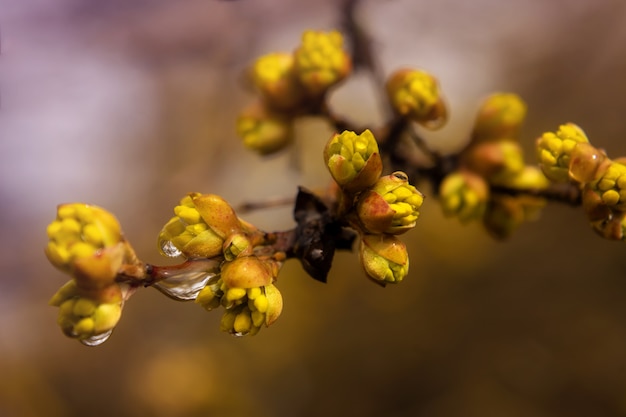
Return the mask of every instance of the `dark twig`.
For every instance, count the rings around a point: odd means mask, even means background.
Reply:
[[[497,186],[492,186],[490,191],[494,194],[501,194],[513,196],[528,196],[544,198],[544,199],[555,202],[564,203],[574,207],[582,205],[581,189],[574,184],[568,183],[566,184],[554,184],[545,189],[519,189]]]
[[[371,49],[372,40],[357,19],[356,14],[357,7],[359,6],[360,0],[345,0],[341,8],[340,25],[347,35],[348,45],[352,58],[355,70],[363,69],[372,72],[375,78],[380,81],[384,80],[379,65]]]
[[[437,152],[430,148],[424,139],[416,130],[413,125],[408,125],[408,132],[413,141],[420,150],[425,155],[435,164],[439,164],[443,157]]]
[[[349,50],[350,50],[355,70],[365,70],[370,73],[376,90],[381,96],[379,102],[382,112],[391,118],[394,113],[388,101],[385,93],[386,89],[385,77],[384,72],[376,54],[373,53],[373,42],[372,38],[357,17],[357,9],[361,2],[360,0],[344,0],[341,10],[340,25],[345,32]]]
[[[278,197],[273,199],[268,199],[261,201],[251,201],[245,202],[239,205],[235,210],[238,213],[243,214],[258,210],[275,208],[288,206],[292,206],[295,201],[295,197]]]

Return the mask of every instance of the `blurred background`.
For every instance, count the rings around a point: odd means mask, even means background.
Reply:
[[[321,188],[330,180],[321,163],[321,149],[331,132],[322,120],[308,119],[297,122],[298,139],[293,150],[267,160],[245,151],[233,129],[237,113],[253,99],[242,82],[242,72],[259,54],[295,48],[304,29],[334,29],[340,20],[338,1],[293,2],[286,0],[110,0],[0,0],[1,41],[0,78],[0,407],[0,417],[63,416],[464,416],[626,416],[626,247],[594,236],[579,209],[549,204],[538,221],[524,225],[506,242],[494,242],[478,225],[462,226],[455,220],[444,219],[434,199],[428,199],[416,229],[406,237],[410,249],[411,273],[400,286],[381,289],[363,277],[356,254],[339,253],[326,286],[305,276],[296,260],[286,264],[277,283],[286,301],[281,319],[255,337],[235,338],[219,332],[219,312],[208,313],[193,303],[176,303],[149,289],[137,293],[125,307],[124,315],[109,342],[91,349],[63,336],[56,324],[57,309],[47,306],[48,299],[67,278],[44,259],[45,227],[54,218],[57,203],[80,201],[97,204],[115,213],[139,255],[147,262],[162,263],[155,239],[179,198],[191,191],[218,193],[233,204],[294,195],[298,185]],[[522,139],[532,162],[534,138],[571,120],[584,128],[593,143],[615,157],[626,154],[626,3],[620,0],[474,0],[381,0],[361,2],[357,17],[370,31],[385,74],[401,66],[423,67],[438,76],[452,113],[449,125],[436,134],[425,134],[434,149],[453,148],[464,144],[480,100],[493,91],[511,91],[520,94],[530,105]],[[364,74],[357,74],[331,96],[332,108],[360,123],[380,123],[378,93]],[[251,213],[245,218],[268,231],[293,227],[289,207]]]

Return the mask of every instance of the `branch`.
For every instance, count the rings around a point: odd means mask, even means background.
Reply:
[[[499,186],[491,186],[491,192],[495,194],[501,194],[513,196],[529,196],[543,198],[550,201],[567,204],[574,207],[579,207],[582,203],[582,197],[580,188],[576,185],[571,183],[566,183],[562,184],[553,184],[549,187],[544,189],[517,189]]]

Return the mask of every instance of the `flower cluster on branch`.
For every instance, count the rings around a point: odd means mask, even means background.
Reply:
[[[124,237],[117,219],[104,209],[83,203],[59,205],[56,217],[47,228],[49,241],[44,252],[52,264],[71,278],[49,301],[59,309],[58,323],[64,334],[89,346],[104,343],[120,320],[124,304],[140,287],[152,287],[178,301],[193,301],[207,311],[222,310],[221,330],[237,336],[254,335],[280,318],[284,298],[276,286],[281,268],[288,259],[298,259],[310,277],[326,283],[336,250],[357,250],[364,275],[381,286],[402,282],[409,274],[409,254],[401,236],[416,226],[425,197],[414,185],[426,183],[434,193],[428,201],[439,201],[444,214],[464,222],[479,221],[494,238],[507,238],[525,222],[537,218],[540,209],[552,201],[582,206],[592,228],[606,239],[624,240],[626,225],[626,158],[610,159],[604,151],[591,145],[581,128],[569,122],[554,132],[543,133],[536,141],[538,163],[524,156],[519,135],[527,105],[514,93],[495,93],[480,105],[468,142],[458,151],[443,155],[431,150],[421,135],[423,130],[442,129],[449,116],[438,78],[421,68],[403,68],[391,73],[379,86],[393,114],[383,125],[360,127],[333,112],[328,93],[351,75],[354,60],[376,75],[380,73],[372,58],[352,57],[344,48],[344,38],[340,32],[306,31],[293,53],[274,52],[256,59],[248,74],[255,88],[256,100],[239,115],[235,129],[246,147],[264,156],[285,149],[296,135],[294,119],[310,115],[326,120],[335,131],[319,154],[333,181],[326,192],[317,195],[301,186],[295,199],[293,214],[296,226],[286,231],[266,232],[242,219],[224,198],[213,194],[189,193],[174,207],[174,214],[158,234],[158,247],[164,256],[182,260],[178,265],[160,266],[142,262]]]
[[[549,182],[536,165],[527,165],[519,141],[518,134],[526,113],[526,105],[517,95],[508,93],[496,93],[486,99],[479,109],[469,143],[458,155],[458,166],[444,178],[439,189],[440,199],[444,213],[449,216],[456,216],[463,222],[481,220],[489,233],[498,238],[505,238],[511,235],[523,222],[536,217],[537,213],[545,204],[545,199],[522,193],[515,195],[500,193],[496,189],[522,190],[527,189],[544,190],[549,186]]]

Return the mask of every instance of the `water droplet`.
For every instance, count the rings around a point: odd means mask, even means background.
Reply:
[[[213,271],[188,271],[157,282],[152,286],[154,287],[166,295],[176,300],[183,301],[194,300],[210,279],[218,275]]]
[[[91,337],[84,339],[80,340],[81,343],[87,346],[97,346],[103,343],[107,340],[108,340],[113,331],[112,329],[102,334],[95,335]]]
[[[181,255],[182,253],[171,241],[167,240],[162,240],[159,242],[159,246],[162,254],[168,257],[177,257]]]

